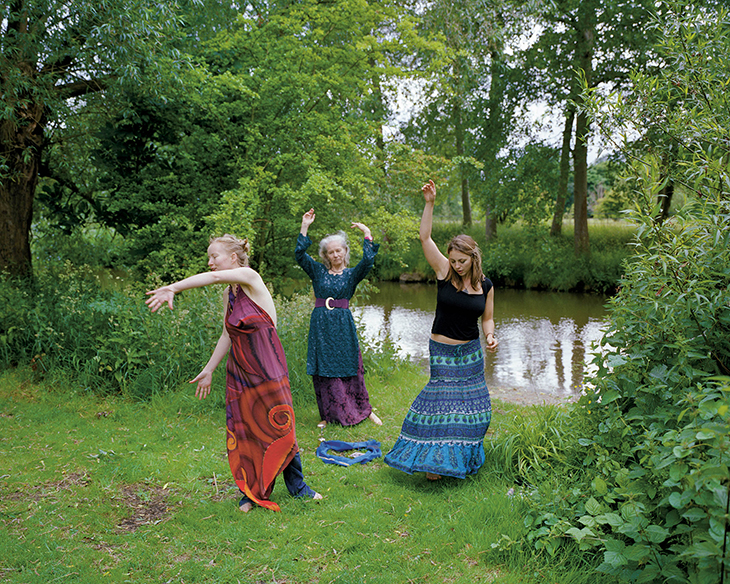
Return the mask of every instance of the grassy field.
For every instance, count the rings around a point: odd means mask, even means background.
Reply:
[[[181,582],[270,583],[405,583],[410,582],[595,583],[600,580],[577,554],[567,553],[548,559],[522,551],[494,553],[489,545],[504,535],[519,537],[525,501],[508,493],[513,486],[485,466],[475,478],[430,482],[422,475],[409,476],[384,465],[382,458],[363,466],[346,468],[322,463],[315,454],[320,432],[314,403],[297,404],[297,429],[307,482],[326,497],[320,502],[290,498],[280,479],[271,498],[281,504],[281,514],[259,509],[245,515],[237,510],[238,492],[228,470],[224,441],[224,412],[214,400],[199,402],[186,390],[144,403],[77,393],[55,380],[35,381],[30,370],[13,370],[0,374],[0,420],[1,436],[0,516],[4,525],[0,539],[0,581],[11,583]],[[378,439],[385,453],[394,442],[407,408],[426,380],[422,372],[406,367],[388,384],[369,379],[371,399],[385,424],[379,428],[367,421],[353,428],[327,427],[324,438],[351,441]],[[518,407],[496,402],[488,441],[506,430]]]

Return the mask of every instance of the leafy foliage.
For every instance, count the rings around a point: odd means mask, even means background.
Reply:
[[[604,561],[599,570],[627,582],[722,582],[728,580],[728,504],[730,500],[730,377],[730,182],[727,172],[728,147],[724,130],[728,122],[722,89],[728,82],[728,68],[716,68],[715,59],[724,59],[730,44],[728,15],[724,10],[712,15],[682,6],[666,17],[662,50],[667,62],[676,65],[657,77],[636,76],[633,96],[629,100],[617,94],[609,101],[594,99],[594,112],[608,106],[610,115],[640,131],[657,126],[684,149],[670,179],[693,189],[698,200],[687,205],[670,220],[662,222],[656,196],[667,178],[661,150],[670,142],[661,139],[639,159],[633,150],[633,178],[636,188],[637,253],[627,263],[621,289],[611,302],[611,323],[595,361],[599,369],[593,387],[589,387],[573,411],[576,423],[589,425],[579,435],[574,455],[584,459],[585,473],[561,488],[561,505],[555,506],[555,497],[541,496],[531,514],[529,540],[537,547],[555,551],[567,537],[584,549],[601,551]]]

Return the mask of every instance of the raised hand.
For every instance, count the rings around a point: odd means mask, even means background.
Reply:
[[[314,221],[316,216],[313,207],[310,210],[303,214],[302,219],[302,228],[307,229]]]
[[[422,188],[422,193],[423,191],[424,198],[427,203],[435,201],[436,195],[436,189],[435,184],[433,180],[429,180],[429,182],[425,184]]]
[[[352,228],[356,228],[362,231],[365,238],[370,237],[371,237],[371,232],[369,228],[363,224],[358,222],[352,222],[351,227]]]

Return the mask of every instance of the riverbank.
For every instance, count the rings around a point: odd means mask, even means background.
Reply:
[[[466,228],[456,223],[435,223],[432,238],[443,251],[454,234],[465,233],[471,235],[482,248],[484,273],[500,288],[583,292],[614,294],[623,271],[623,262],[634,252],[629,244],[635,237],[635,227],[626,221],[603,220],[589,220],[590,255],[575,257],[572,224],[566,224],[561,234],[554,237],[549,235],[547,226],[530,230],[521,225],[500,226],[497,238],[487,242],[481,225]],[[396,258],[381,253],[376,263],[373,277],[386,281],[423,282],[432,280],[432,273],[417,242]]]
[[[320,436],[315,405],[297,404],[297,431],[307,482],[326,497],[320,502],[292,500],[278,483],[271,498],[282,506],[281,514],[258,509],[245,515],[237,510],[238,495],[226,464],[223,413],[220,392],[200,403],[187,388],[155,397],[144,403],[74,391],[58,379],[38,383],[29,369],[0,373],[0,419],[3,474],[0,478],[0,516],[5,527],[0,534],[0,580],[14,584],[121,582],[256,582],[297,584],[426,582],[475,583],[595,584],[606,581],[591,572],[595,562],[571,547],[553,558],[525,550],[495,551],[491,545],[503,536],[516,540],[521,536],[527,500],[514,495],[521,490],[498,471],[504,463],[491,458],[477,475],[466,480],[443,480],[436,483],[395,471],[378,459],[363,466],[345,467],[325,464],[314,455]],[[369,378],[369,388],[384,426],[364,423],[352,428],[327,427],[324,438],[350,441],[377,439],[385,450],[393,444],[411,399],[420,389],[424,377],[408,367],[388,383]],[[520,409],[506,402],[497,402],[487,444],[516,432],[510,425]]]

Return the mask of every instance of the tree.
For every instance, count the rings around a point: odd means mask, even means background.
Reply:
[[[62,132],[93,98],[116,86],[140,82],[142,71],[152,72],[169,65],[178,55],[170,43],[179,22],[172,5],[145,0],[95,1],[77,0],[65,2],[14,0],[0,6],[0,90],[6,106],[0,111],[0,269],[21,277],[31,274],[30,233],[33,204],[49,132]]]
[[[568,154],[572,137],[575,141],[572,150],[574,185],[574,247],[577,255],[589,253],[587,196],[588,144],[591,133],[590,121],[585,112],[581,90],[583,84],[591,88],[602,86],[610,88],[625,87],[628,82],[631,69],[646,70],[651,62],[655,32],[646,27],[646,21],[654,8],[654,3],[646,0],[560,0],[546,6],[539,14],[539,20],[543,24],[540,38],[527,50],[527,63],[536,73],[536,81],[544,87],[543,97],[550,105],[562,105],[565,119],[562,142],[561,175],[551,229],[553,236],[560,233],[569,171]]]
[[[453,2],[439,0],[429,4],[423,16],[424,32],[443,42],[443,49],[424,52],[419,56],[429,79],[425,92],[427,103],[414,118],[405,133],[412,143],[430,152],[453,160],[462,204],[463,225],[472,225],[472,193],[487,207],[487,224],[493,217],[488,192],[491,184],[498,184],[498,180],[493,180],[499,172],[498,152],[505,146],[511,126],[514,102],[510,93],[513,74],[505,47],[508,27],[518,28],[521,13],[514,4],[500,1],[490,4],[469,0]]]
[[[397,254],[397,245],[409,236],[398,210],[392,207],[382,191],[383,174],[382,127],[385,123],[381,84],[399,73],[398,55],[413,53],[409,43],[416,41],[412,22],[399,3],[340,0],[330,3],[306,0],[296,3],[271,4],[253,17],[240,19],[204,46],[205,65],[210,74],[200,90],[200,99],[215,115],[219,137],[233,155],[236,184],[221,195],[220,205],[207,217],[211,230],[229,229],[253,241],[253,263],[264,273],[279,279],[289,275],[293,245],[303,212],[314,206],[318,216],[313,235],[347,226],[355,217],[370,218],[375,233],[387,235],[386,244]]]
[[[626,264],[621,288],[611,301],[609,326],[595,360],[598,371],[571,413],[577,432],[571,455],[578,471],[562,487],[564,493],[575,493],[561,500],[562,510],[556,514],[553,494],[539,501],[530,516],[530,535],[543,531],[535,547],[544,548],[563,537],[574,539],[579,549],[604,559],[598,570],[621,582],[728,582],[727,530],[729,474],[727,462],[730,440],[730,197],[727,88],[730,83],[730,15],[725,8],[704,1],[696,5],[665,4],[655,24],[663,35],[657,54],[658,74],[633,74],[631,93],[620,89],[603,96],[594,90],[585,92],[586,110],[600,127],[610,128],[625,161],[634,191],[633,219],[637,222],[636,253]],[[668,221],[659,221],[662,211],[656,196],[668,179],[692,193],[692,200]],[[674,165],[666,165],[668,154],[677,155]],[[641,137],[642,149],[636,149],[636,136]]]

